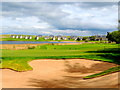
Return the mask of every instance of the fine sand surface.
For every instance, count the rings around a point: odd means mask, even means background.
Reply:
[[[116,65],[111,63],[105,62],[88,60],[84,59],[41,59],[39,60],[34,60],[30,62],[29,63],[32,68],[33,66],[33,70],[31,71],[21,72],[17,72],[12,70],[6,69],[1,69],[2,71],[2,87],[5,88],[117,88],[118,86],[118,73],[114,73],[107,75],[91,79],[88,79],[84,80],[83,77],[89,75],[99,72],[103,71],[111,67],[118,66]]]

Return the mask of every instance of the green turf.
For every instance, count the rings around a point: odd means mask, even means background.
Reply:
[[[91,75],[84,77],[84,79],[89,79],[101,76],[112,73],[120,71],[120,66],[116,66],[118,67],[113,67],[109,69],[102,72]]]
[[[119,65],[120,65],[120,48],[119,46],[120,44],[110,44],[106,43],[92,44],[94,43],[90,44],[86,43],[87,44],[75,45],[44,45],[38,46],[32,49],[22,50],[2,50],[2,63],[0,63],[1,66],[0,67],[3,68],[9,68],[17,71],[21,71],[32,70],[32,66],[31,68],[28,64],[29,61],[36,59],[51,58],[55,59],[76,58],[83,58],[87,59],[98,60],[110,62],[115,63]],[[114,71],[112,68],[111,71],[115,72]],[[96,76],[100,76],[98,75],[93,76],[95,77]],[[103,75],[103,74],[100,73],[100,75]],[[119,71],[118,68],[117,70]],[[106,74],[105,72],[104,74]],[[88,76],[87,78],[89,78]],[[91,76],[90,77],[91,79]]]

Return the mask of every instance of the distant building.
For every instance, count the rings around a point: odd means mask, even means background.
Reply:
[[[24,37],[21,35],[18,37],[21,39]]]
[[[28,36],[25,36],[24,39],[28,39]]]
[[[108,39],[107,40],[106,35],[97,35],[95,38],[96,41],[107,41]]]
[[[19,38],[18,34],[15,38]]]
[[[45,40],[49,39],[49,37],[44,37]]]
[[[48,37],[53,38],[54,38],[54,35],[51,35]]]
[[[77,41],[75,40],[81,41],[82,39],[82,37],[77,37],[73,40]]]
[[[36,35],[35,40],[39,40],[39,37],[37,36]]]
[[[59,37],[63,37],[60,35],[55,36],[58,38]]]
[[[58,37],[57,40],[61,40],[61,37]]]
[[[56,40],[56,38],[54,36],[52,40]]]
[[[108,38],[104,35],[101,37],[103,41],[108,41]]]
[[[77,36],[70,36],[70,39],[75,39],[73,40],[77,39]]]
[[[15,38],[15,35],[12,35],[9,37],[14,38]]]
[[[67,40],[69,38],[65,37],[62,37],[63,40]]]
[[[29,36],[28,39],[32,39],[32,36]]]
[[[91,40],[91,37],[87,37],[86,41],[87,39],[88,41]]]
[[[42,37],[42,35],[38,35],[38,37]]]

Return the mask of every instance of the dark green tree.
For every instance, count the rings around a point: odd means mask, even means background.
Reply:
[[[120,42],[120,30],[116,31],[114,31],[110,33],[110,32],[107,33],[107,37],[109,42],[116,42],[118,45]]]
[[[78,38],[77,37],[77,41],[80,41],[82,39]]]
[[[95,41],[96,36],[91,36],[90,39],[91,41]]]
[[[82,41],[83,39],[84,41],[87,40],[87,37],[83,37]]]

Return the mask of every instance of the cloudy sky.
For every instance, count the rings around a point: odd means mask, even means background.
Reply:
[[[106,32],[110,32],[116,30],[117,30],[118,22],[118,4],[114,2],[2,2],[2,9],[1,11],[2,15],[0,18],[2,18],[2,27],[2,34],[33,34],[52,35],[50,34],[57,35],[70,35],[85,36],[106,34]]]

